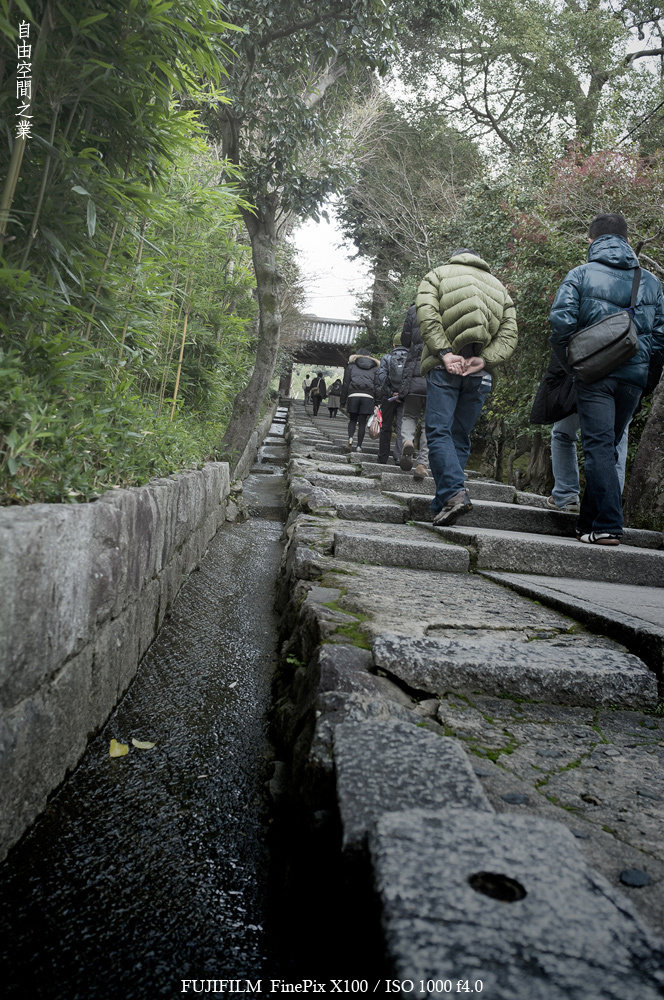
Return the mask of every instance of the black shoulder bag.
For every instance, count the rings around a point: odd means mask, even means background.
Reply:
[[[591,383],[609,375],[637,353],[639,348],[638,336],[633,317],[642,271],[637,266],[633,278],[630,307],[609,315],[600,321],[575,333],[570,337],[567,348],[567,360],[576,375],[585,383]]]

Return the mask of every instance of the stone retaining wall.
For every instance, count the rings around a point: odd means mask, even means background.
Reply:
[[[0,510],[0,854],[0,861],[44,808],[47,798],[79,761],[91,736],[101,727],[129,685],[187,576],[199,565],[212,538],[225,519],[230,484],[228,463],[208,463],[203,469],[154,480],[144,487],[109,491],[93,504],[41,504]],[[237,476],[247,475],[274,414],[273,406],[259,424],[235,470]]]

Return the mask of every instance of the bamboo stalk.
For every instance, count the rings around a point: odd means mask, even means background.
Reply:
[[[27,143],[26,137],[15,139],[7,175],[0,204],[0,250],[2,250],[8,222],[19,176],[23,157]],[[47,2],[39,29],[39,33],[34,55],[33,61],[36,65],[43,46],[52,26],[52,16],[49,2]],[[36,91],[37,77],[36,72],[33,76],[33,96],[30,103],[30,110],[34,101],[34,95]]]
[[[166,343],[165,362],[163,367],[160,388],[158,408],[158,414],[160,414],[164,399],[166,383],[172,359],[172,352],[175,342],[175,337],[171,344],[171,337],[173,330],[174,301],[179,275],[179,270],[175,271],[173,283],[173,288],[169,305],[170,316],[169,325]],[[178,317],[178,323],[182,308],[182,300]]]
[[[136,276],[134,276],[131,287],[126,309],[126,314],[120,343],[118,361],[120,363],[122,359],[123,351],[130,318],[130,307],[134,296],[136,285]],[[147,224],[147,218],[144,217],[141,224],[139,239],[135,260],[136,268],[140,265],[144,243],[144,235]]]
[[[47,154],[44,166],[40,188],[35,209],[28,233],[28,240],[21,263],[21,269],[25,269],[27,261],[37,230],[37,225],[41,211],[45,194],[51,163],[51,153],[50,150]],[[53,147],[56,126],[60,108],[59,105],[54,109],[49,136],[49,145]]]
[[[183,356],[186,338],[186,333],[190,306],[190,302],[188,299],[185,313],[184,324],[177,371],[176,378],[176,382],[174,392],[173,403],[171,411],[170,420],[172,422],[174,416],[175,410],[179,387]]]

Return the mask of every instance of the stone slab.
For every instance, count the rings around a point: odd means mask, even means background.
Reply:
[[[657,683],[655,675],[636,656],[608,649],[535,642],[524,644],[495,639],[490,642],[476,640],[426,637],[416,638],[385,634],[373,640],[372,649],[376,665],[403,681],[412,689],[440,696],[448,692],[465,693],[479,692],[498,696],[502,695],[569,705],[598,707],[612,705],[628,708],[654,708],[657,703]]]
[[[319,473],[310,473],[306,476],[312,484],[316,486],[328,489],[343,491],[353,490],[358,492],[377,491],[377,485],[374,480],[363,478],[356,476],[352,478],[347,475],[341,476]],[[349,465],[349,469],[354,470]]]
[[[664,552],[623,546],[617,548],[582,544],[573,539],[546,536],[469,526],[456,525],[432,529],[451,541],[473,546],[477,551],[477,568],[527,573],[537,572],[552,577],[576,577],[580,579],[633,584],[639,586],[664,587]]]
[[[469,570],[469,555],[467,550],[457,546],[434,544],[414,539],[410,540],[391,537],[378,537],[367,534],[338,532],[334,534],[335,544],[334,553],[337,558],[383,566],[399,566],[421,569],[463,573]]]
[[[643,660],[660,677],[660,682],[664,684],[664,622],[660,623],[664,615],[661,588],[638,587],[633,585],[561,578],[545,579],[534,575],[482,571],[482,575],[527,596],[574,616],[590,627],[620,641]]]
[[[352,497],[329,491],[330,503],[336,510],[338,517],[342,519],[357,521],[374,521],[388,523],[403,524],[407,516],[406,509],[395,503],[390,503],[388,499],[382,497],[378,493],[376,500],[372,497]]]
[[[316,463],[316,468],[322,473],[326,475],[341,476],[357,476],[357,469],[353,466],[347,463],[343,464],[333,463],[328,464],[320,463]]]
[[[426,991],[426,980],[470,980],[470,988],[481,979],[483,997],[501,1000],[655,1000],[664,986],[664,942],[653,935],[637,916],[629,900],[586,864],[570,831],[559,824],[533,817],[465,811],[415,809],[384,814],[368,837],[375,884],[380,899],[388,955],[397,978],[415,983],[409,996],[442,996],[444,992]],[[484,894],[493,891],[504,897],[525,895],[510,902]]]
[[[660,835],[664,821],[664,720],[649,713],[613,709],[596,712],[581,708],[481,695],[461,696],[452,694],[437,701],[437,716],[448,735],[461,741],[496,812],[522,812],[563,823],[572,831],[586,860],[615,887],[626,893],[647,923],[661,935],[664,931],[664,841]],[[620,884],[620,872],[632,868],[644,870],[652,880],[646,888],[626,889]]]
[[[339,562],[345,572],[336,577],[333,571],[329,572],[330,586],[344,587],[345,593],[340,604],[359,610],[369,618],[363,625],[373,637],[385,632],[413,636],[439,633],[444,630],[479,629],[492,634],[496,631],[514,630],[531,637],[545,633],[554,635],[566,633],[577,625],[569,617],[542,606],[478,576],[402,568],[381,576],[378,587],[375,568],[358,563]]]
[[[381,489],[388,491],[394,491],[431,496],[435,495],[435,481],[431,476],[421,480],[415,479],[411,473],[402,473],[384,472],[381,477]],[[478,480],[471,480],[468,485],[472,500],[480,500],[511,504],[514,503],[515,489],[508,485]],[[412,489],[407,488],[410,482]]]
[[[391,460],[386,464],[379,463],[373,460],[373,458],[366,459],[361,456],[357,456],[353,455],[353,460],[358,462],[361,467],[363,476],[378,477],[384,475],[387,468],[391,474],[397,476],[404,477],[409,481],[412,477],[412,473],[407,473],[403,471],[397,466],[393,464]]]
[[[473,497],[473,508],[459,519],[459,526],[466,528],[474,527],[557,537],[574,538],[577,515],[513,504],[480,500]],[[430,522],[434,517],[429,508],[429,498],[407,494],[385,493],[395,499],[401,496],[408,505],[412,519]]]
[[[556,578],[546,582],[547,588],[570,598],[569,604],[570,608],[576,606],[576,601],[589,602],[602,607],[608,612],[615,612],[651,623],[664,629],[664,594],[661,587],[648,587],[617,583],[579,580],[571,578]],[[508,582],[512,581],[539,588],[534,596],[539,597],[542,580],[540,576],[523,574],[495,574],[491,577]]]
[[[426,729],[396,721],[367,721],[361,723],[345,722],[335,728],[334,743],[337,796],[342,826],[342,842],[344,850],[357,850],[363,847],[369,830],[384,812],[415,807],[465,809],[491,812],[491,807],[463,750],[455,740],[440,737]]]

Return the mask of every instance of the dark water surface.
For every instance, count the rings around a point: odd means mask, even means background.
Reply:
[[[224,526],[213,540],[200,570],[191,576],[178,597],[173,612],[147,654],[130,689],[69,780],[52,799],[44,815],[0,867],[0,948],[3,958],[3,991],[6,998],[64,1000],[143,1000],[180,995],[182,978],[255,978],[266,971],[269,862],[267,846],[268,815],[264,785],[272,770],[266,722],[275,652],[274,582],[281,553],[279,523],[257,517],[243,524]],[[111,738],[130,744],[129,755],[112,760],[108,753]],[[131,738],[158,744],[151,751],[133,748]]]

